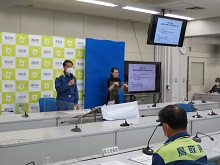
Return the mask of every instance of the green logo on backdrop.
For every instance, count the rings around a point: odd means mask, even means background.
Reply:
[[[41,68],[44,69],[53,69],[53,59],[51,58],[42,58],[41,61]]]
[[[63,73],[63,69],[53,69],[53,79],[57,79],[56,78],[61,76]]]
[[[84,55],[85,51],[84,49],[76,49],[75,52],[76,50],[75,58],[78,59],[84,59]]]
[[[15,100],[15,92],[2,92],[2,104],[14,104]]]
[[[12,45],[2,44],[2,56],[15,56],[15,45]]]
[[[17,80],[15,81],[16,83],[16,92],[24,92],[28,91],[28,84],[29,86],[28,81],[24,80]]]
[[[65,48],[75,48],[75,39],[73,38],[65,38]]]
[[[41,96],[41,92],[29,92],[29,102],[32,103],[36,103]]]
[[[40,80],[41,78],[41,70],[39,69],[29,69],[29,80]]]
[[[37,58],[41,57],[41,47],[37,46],[30,46],[29,49],[29,57],[39,57]]]
[[[20,109],[20,105],[24,108],[22,109],[25,109],[26,113],[28,113],[28,103],[23,104],[16,104],[15,111],[16,114],[22,114],[22,111]]]
[[[16,57],[16,68],[22,69],[20,68],[27,69],[29,65],[28,60],[29,62],[28,57]]]
[[[53,91],[53,80],[42,80],[41,83],[41,90],[44,91]]]
[[[42,36],[41,42],[41,46],[49,47],[53,47],[53,37],[51,36]]]
[[[2,68],[2,57],[0,56],[0,68]],[[2,55],[0,54],[0,55]],[[1,52],[0,52],[1,53]]]
[[[83,90],[78,90],[79,96],[79,100],[83,100]]]
[[[60,48],[54,47],[53,50],[53,57],[56,58],[64,58],[64,48]]]
[[[78,81],[79,80],[83,80],[84,78],[84,70],[75,70],[75,75]]]
[[[15,69],[6,68],[2,68],[2,80],[15,80]]]
[[[27,34],[22,34],[18,33],[17,35],[16,33],[16,44],[19,45],[29,45],[29,35]]]
[[[2,111],[2,105],[0,103],[0,108]],[[1,110],[0,112],[0,116],[2,114]]]

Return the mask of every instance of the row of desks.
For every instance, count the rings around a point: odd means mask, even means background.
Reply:
[[[209,93],[195,93],[193,97],[194,97],[194,99],[199,100],[203,101],[201,100],[207,101],[220,102],[220,94],[213,93],[207,94]]]
[[[103,164],[108,162],[110,165],[110,163],[115,164],[119,163],[123,164],[123,163],[131,165],[139,165],[141,164],[131,160],[130,159],[131,157],[143,155],[142,150],[142,148],[147,146],[141,146],[137,147],[121,150],[119,154],[112,155],[108,156],[103,156],[99,154],[85,157],[83,157],[76,159],[67,160],[54,163],[52,164],[55,165],[67,165],[65,164],[72,165],[94,165]],[[219,132],[215,132],[208,134],[215,139],[212,142],[209,138],[200,136],[202,140],[203,141],[199,144],[203,147],[203,149],[207,156],[208,160],[208,162],[212,162],[216,164],[214,165],[219,165],[220,163],[219,161],[220,157],[220,143],[219,145],[220,137],[220,132],[218,131]],[[152,144],[150,145],[154,150],[158,148],[158,147],[162,145],[162,143],[158,143],[156,144]],[[148,164],[151,165],[151,163]]]
[[[0,165],[10,165],[14,164],[19,165],[24,165],[25,163],[33,161],[37,164],[42,164],[45,157],[48,156],[55,162],[56,161],[66,160],[91,155],[100,154],[102,148],[105,148],[111,146],[118,146],[120,150],[146,145],[154,129],[159,124],[156,122],[157,116],[149,116],[136,119],[128,119],[127,122],[131,125],[128,127],[120,127],[120,124],[124,122],[124,120],[89,123],[79,125],[83,132],[73,132],[69,131],[75,126],[72,125],[55,127],[35,129],[0,133]],[[205,133],[216,131],[220,131],[220,127],[218,124],[220,121],[220,109],[215,109],[214,111],[219,114],[215,116],[209,116],[210,110],[199,111],[199,114],[203,116],[203,118],[193,118],[192,116],[196,114],[196,112],[191,112],[187,113],[188,117],[188,130],[193,136],[197,131]],[[166,140],[161,127],[159,127],[152,139],[151,143],[162,142]]]
[[[16,114],[4,115],[0,116],[0,132],[11,131],[21,130],[32,129],[40,128],[53,127],[60,126],[62,121],[67,120],[72,117],[80,116],[81,115],[85,115],[90,110],[86,109],[85,110],[71,111],[50,112],[32,113],[30,113],[28,118],[22,118],[20,114]],[[172,104],[176,104],[172,102],[167,102],[169,103],[159,103],[155,106],[157,107],[152,107],[152,104],[147,104],[139,105],[139,110],[140,116],[146,116],[157,115],[160,109],[161,109],[167,105]],[[219,103],[217,102],[212,102],[208,101],[205,103],[201,103],[201,101],[193,101],[195,102],[195,106],[198,110],[217,109],[219,108]],[[98,120],[102,120],[100,116]],[[187,103],[189,102],[184,102]]]
[[[157,102],[156,107],[152,107],[152,104],[145,104],[139,105],[139,109],[140,115],[157,115],[160,110],[164,107],[171,104],[176,104],[173,102],[168,102],[164,103],[158,103]],[[207,101],[206,103],[202,103],[201,100],[192,101],[195,103],[194,105],[196,109],[201,110],[214,109],[218,109],[219,107],[219,102]],[[186,101],[184,102],[177,102],[180,103],[188,103],[191,101]]]

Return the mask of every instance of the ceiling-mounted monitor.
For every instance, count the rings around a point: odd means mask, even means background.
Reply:
[[[186,20],[175,18],[168,17],[160,15],[152,15],[150,24],[148,29],[148,33],[147,44],[154,45],[160,45],[171,46],[182,47],[185,35],[186,28],[187,24],[187,20]]]

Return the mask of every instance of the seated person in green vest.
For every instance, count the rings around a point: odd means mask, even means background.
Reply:
[[[211,93],[220,94],[220,78],[216,78],[215,80],[215,84],[210,91],[206,92],[206,93],[210,94]]]
[[[161,122],[163,131],[165,136],[169,138],[159,149],[155,150],[153,156],[152,161],[152,165],[199,165],[206,164],[207,162],[207,157],[202,148],[200,145],[192,140],[187,132],[187,116],[186,111],[179,107],[175,105],[169,105],[165,107],[158,113],[159,121]]]
[[[77,110],[80,108],[78,104],[78,93],[77,82],[76,78],[73,74],[73,65],[72,61],[68,60],[65,60],[63,63],[63,67],[64,71],[63,72],[60,76],[55,79],[55,88],[57,92],[56,102],[58,110],[73,110],[75,105]]]
[[[115,100],[115,104],[118,104],[119,103],[119,99],[118,90],[119,89],[123,90],[124,88],[128,88],[128,85],[126,84],[122,84],[120,78],[118,78],[119,72],[120,71],[116,68],[115,67],[111,68],[110,78],[108,78],[107,83],[108,91],[106,103],[107,105],[108,101],[112,101]]]

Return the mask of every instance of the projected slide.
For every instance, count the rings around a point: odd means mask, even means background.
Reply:
[[[155,36],[154,41],[156,43],[170,44],[174,44],[178,45],[179,40],[182,26],[182,21],[174,20],[163,18],[158,18],[158,22],[157,24]]]
[[[129,70],[128,82],[129,86],[128,90],[129,92],[138,91],[153,91],[155,90],[156,72],[156,65],[146,64],[129,64]]]

